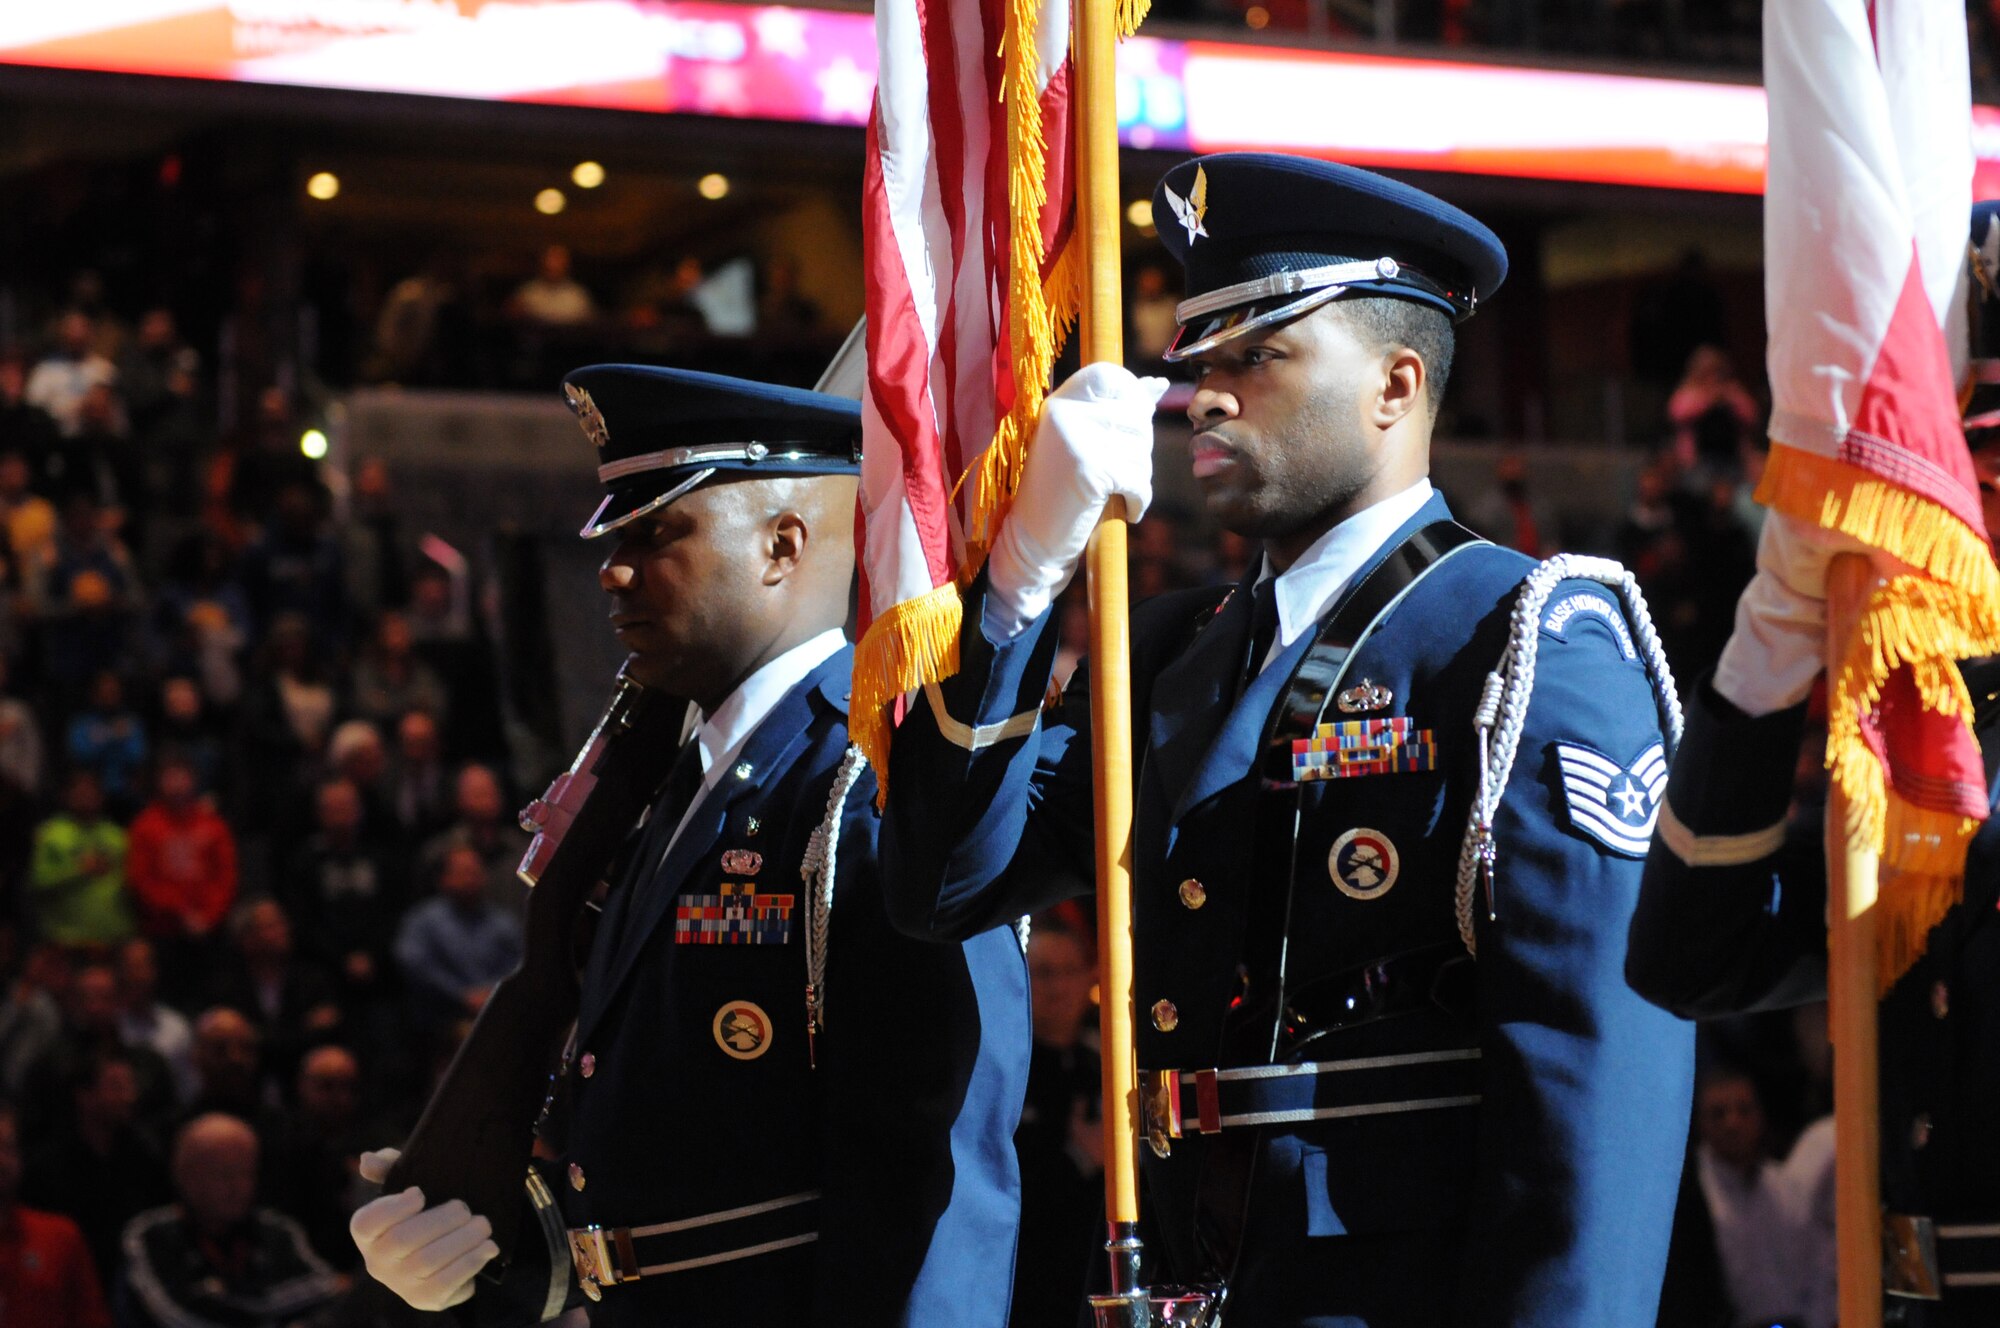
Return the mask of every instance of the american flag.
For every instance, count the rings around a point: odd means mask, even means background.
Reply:
[[[1765,223],[1773,452],[1758,497],[1783,513],[1845,533],[1912,566],[1872,594],[1848,659],[1829,661],[1829,764],[1860,818],[1859,833],[1881,849],[1881,984],[1885,989],[1921,952],[1928,932],[1957,898],[1967,840],[1987,809],[1985,780],[1969,724],[1972,705],[1952,660],[2000,651],[2000,587],[1958,413],[1952,349],[1960,328],[1973,162],[1967,44],[1963,13],[1922,0],[1770,0],[1765,9],[1765,72],[1771,119]]]
[[[1074,224],[1068,0],[878,0],[879,85],[867,137],[864,201],[868,381],[863,396],[864,447],[858,537],[862,637],[856,660],[850,732],[883,777],[891,708],[909,690],[955,671],[960,613],[959,588],[977,572],[1015,488],[1053,362],[1081,298],[1081,246],[1069,243]]]

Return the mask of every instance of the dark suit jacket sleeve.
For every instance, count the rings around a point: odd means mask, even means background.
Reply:
[[[1753,719],[1722,698],[1704,678],[1690,701],[1685,737],[1674,762],[1660,827],[1648,857],[1631,935],[1626,971],[1633,987],[1648,999],[1685,1017],[1695,1018],[1797,1004],[1821,998],[1825,992],[1825,855],[1818,825],[1786,824],[1805,721],[1805,705]]]
[[[1485,1077],[1472,1205],[1456,1325],[1587,1328],[1652,1322],[1658,1302],[1686,1135],[1692,1080],[1692,1028],[1639,999],[1623,979],[1624,944],[1642,869],[1643,827],[1620,848],[1590,829],[1588,803],[1566,787],[1559,748],[1585,748],[1624,771],[1642,769],[1646,752],[1665,741],[1648,673],[1603,622],[1578,618],[1561,638],[1545,630],[1522,740],[1494,827],[1498,851],[1492,907],[1476,896],[1478,1011]],[[1564,583],[1556,595],[1595,589],[1593,583]],[[1614,776],[1610,787],[1632,793],[1634,781]]]
[[[1093,838],[1089,740],[1080,681],[1065,694],[1079,698],[1045,714],[1042,709],[1052,675],[1057,636],[1051,614],[1045,614],[1012,640],[998,644],[986,633],[984,575],[966,594],[959,672],[938,687],[946,714],[933,713],[930,697],[920,692],[894,738],[883,837],[884,874],[891,919],[900,930],[920,938],[960,940],[1068,897],[1089,880]],[[1012,721],[1033,725],[1024,735],[988,739],[968,731]]]

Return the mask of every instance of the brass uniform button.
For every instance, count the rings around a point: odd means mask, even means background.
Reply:
[[[1185,907],[1191,910],[1198,910],[1205,904],[1207,897],[1205,887],[1198,880],[1192,878],[1182,881],[1178,888],[1178,897]]]
[[[1178,1012],[1173,1002],[1162,998],[1151,1007],[1151,1019],[1157,1030],[1164,1032],[1173,1032],[1178,1024]]]
[[[587,1182],[584,1170],[579,1164],[573,1162],[568,1165],[567,1173],[569,1181],[573,1189],[577,1191],[583,1191]]]
[[[593,1053],[585,1053],[580,1060],[580,1072],[582,1077],[587,1079],[593,1076],[596,1066],[596,1059]]]
[[[1920,1113],[1912,1120],[1911,1131],[1911,1145],[1913,1149],[1923,1149],[1929,1141],[1932,1133],[1932,1121],[1929,1113]]]
[[[1933,983],[1930,995],[1931,1010],[1935,1018],[1942,1020],[1948,1017],[1950,1006],[1950,993],[1948,983],[1941,979]]]

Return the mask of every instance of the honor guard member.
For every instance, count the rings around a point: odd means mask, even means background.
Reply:
[[[1766,518],[1755,577],[1738,604],[1735,630],[1714,672],[1693,691],[1685,742],[1674,762],[1632,929],[1628,973],[1636,989],[1690,1019],[1798,1004],[1826,997],[1826,858],[1820,823],[1796,824],[1789,815],[1810,690],[1824,663],[1826,568],[1835,553],[1867,551],[1852,541],[1774,512]],[[1991,815],[1968,847],[1962,899],[1932,931],[1921,956],[1879,1004],[1881,1194],[1886,1211],[1885,1322],[1903,1328],[1992,1328],[2000,1317],[2000,993],[2000,815]],[[1969,394],[1964,418],[1988,531],[2000,530],[2000,224],[2000,204],[1975,207],[1972,224]],[[1991,796],[2000,784],[2000,658],[1961,662]]]
[[[593,1323],[657,1327],[1005,1325],[1019,1213],[1013,1145],[1030,1045],[1025,964],[1016,933],[1000,924],[941,947],[901,936],[888,923],[876,861],[875,778],[849,746],[846,718],[852,651],[841,632],[848,613],[860,424],[854,401],[662,367],[598,366],[571,373],[564,391],[596,450],[606,497],[582,533],[612,545],[598,575],[637,681],[693,700],[692,732],[606,901],[582,978],[580,1012],[566,1069],[571,1107],[566,1139],[530,1184],[547,1247],[527,1235],[499,1285],[479,1278],[474,1313],[481,1323],[534,1323],[588,1299]],[[418,1308],[435,1309],[475,1297],[475,1273],[492,1254],[484,1219],[407,1189],[364,1206],[351,1223],[370,1272]]]
[[[1625,986],[1624,938],[1676,723],[1664,663],[1630,577],[1599,559],[1537,563],[1465,532],[1427,481],[1430,435],[1455,333],[1505,275],[1505,251],[1485,225],[1420,191],[1360,170],[1284,156],[1224,153],[1176,166],[1155,190],[1162,237],[1187,270],[1172,358],[1194,368],[1192,469],[1216,521],[1263,544],[1264,557],[1233,590],[1168,594],[1137,607],[1131,624],[1137,779],[1133,951],[1152,1282],[1225,1282],[1225,1321],[1262,1328],[1292,1325],[1647,1325],[1657,1305],[1690,1108],[1691,1033]],[[915,935],[963,938],[1051,902],[1049,884],[1087,871],[1093,849],[1088,687],[1078,678],[1044,711],[1057,635],[1048,614],[1107,499],[1120,494],[1136,516],[1150,495],[1151,415],[1162,384],[1093,364],[1052,394],[1010,517],[966,603],[959,673],[918,698],[896,737],[884,845],[893,916]]]

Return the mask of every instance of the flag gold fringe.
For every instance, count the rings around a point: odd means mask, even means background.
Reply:
[[[876,772],[879,807],[886,799],[891,726],[888,708],[892,701],[929,681],[939,681],[957,672],[963,605],[957,583],[949,582],[926,593],[897,603],[874,620],[855,650],[848,721],[849,736]]]
[[[1827,766],[1849,800],[1848,836],[1882,851],[1877,988],[1884,994],[1923,953],[1931,930],[1960,898],[1966,848],[1978,822],[1955,814],[1918,807],[1895,795],[1862,737],[1861,718],[1877,704],[1888,678],[1900,666],[1909,665],[1923,707],[1971,726],[1972,704],[1954,660],[2000,653],[2000,570],[1982,536],[1939,504],[1834,459],[1776,443],[1756,498],[1774,510],[1844,534],[1907,563],[1915,574],[1899,574],[1876,586],[1863,608],[1850,651],[1830,677]]]
[[[877,772],[879,804],[886,796],[890,724],[888,707],[895,698],[956,673],[963,611],[960,588],[976,575],[1014,497],[1055,361],[1080,316],[1087,275],[1082,244],[1072,238],[1045,274],[1040,221],[1047,202],[1047,143],[1038,88],[1037,43],[1044,0],[1006,0],[1001,97],[1007,108],[1009,239],[1008,330],[1014,398],[968,480],[976,486],[963,559],[956,581],[895,605],[873,620],[856,649],[849,719],[850,736]],[[1151,0],[1118,0],[1118,36],[1130,37],[1147,15]]]
[[[1047,144],[1039,96],[1037,44],[1043,0],[1007,0],[1004,39],[1002,96],[1007,105],[1009,168],[1009,251],[1008,328],[1014,395],[1013,404],[978,462],[964,581],[975,573],[1014,496],[1055,361],[1080,315],[1086,276],[1081,243],[1066,243],[1045,277],[1040,221],[1047,202]],[[1150,0],[1118,0],[1118,37],[1133,36],[1149,11]]]

